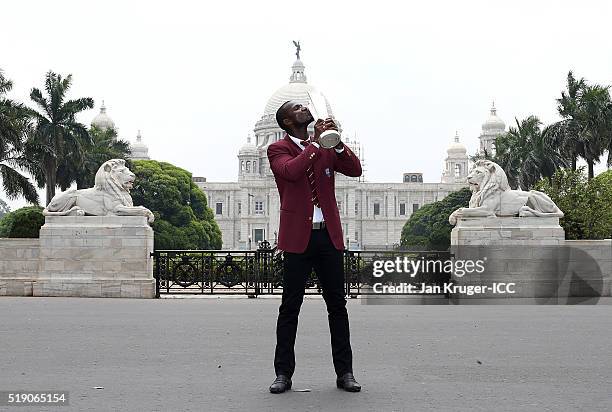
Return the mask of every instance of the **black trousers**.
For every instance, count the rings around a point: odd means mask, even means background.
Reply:
[[[295,356],[294,347],[298,323],[298,318],[305,291],[305,284],[313,268],[319,280],[327,308],[329,326],[331,337],[332,356],[335,372],[339,376],[352,371],[352,352],[350,344],[349,321],[346,307],[345,288],[343,269],[343,252],[334,247],[326,229],[312,230],[310,241],[304,253],[284,253],[283,294],[278,316],[276,332],[277,340],[274,363],[276,375],[282,374],[291,377],[295,368]]]

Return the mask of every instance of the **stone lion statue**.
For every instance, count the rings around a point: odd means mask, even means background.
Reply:
[[[449,217],[449,224],[456,225],[458,218],[467,217],[525,216],[548,217],[563,217],[563,213],[552,200],[549,196],[542,192],[534,190],[526,191],[510,189],[505,171],[497,164],[488,160],[478,160],[470,172],[467,178],[472,195],[467,208],[462,207],[454,211]]]
[[[126,167],[124,159],[111,159],[102,164],[95,175],[95,184],[93,188],[74,190],[70,190],[57,194],[43,211],[44,216],[82,216],[86,215],[103,216],[146,216],[149,223],[154,222],[154,215],[150,210],[142,206],[134,206],[129,191],[133,186],[135,175]]]

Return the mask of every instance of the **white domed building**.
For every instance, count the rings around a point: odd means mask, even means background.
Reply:
[[[247,138],[247,142],[241,147],[238,153],[239,163],[239,168],[238,175],[239,181],[249,179],[257,178],[260,174],[259,164],[260,160],[260,153],[257,147],[251,143],[251,138],[250,134]]]
[[[493,101],[490,111],[490,116],[482,125],[482,131],[479,137],[480,143],[479,153],[484,155],[485,151],[489,155],[493,155],[495,151],[495,139],[500,135],[504,134],[506,125],[502,119],[498,117],[494,102]]]
[[[96,127],[102,130],[113,129],[115,128],[115,122],[110,118],[106,112],[106,108],[103,100],[100,109],[100,113],[94,117],[95,118],[91,121],[91,125]]]
[[[203,177],[193,177],[194,182],[206,193],[209,205],[221,230],[224,249],[255,249],[260,241],[267,240],[273,245],[277,239],[280,202],[276,186],[267,158],[267,146],[285,137],[285,132],[278,126],[275,116],[277,110],[285,101],[294,100],[306,105],[309,101],[308,93],[317,89],[308,83],[304,63],[298,58],[291,67],[289,82],[275,91],[266,103],[261,117],[254,126],[252,138],[247,136],[246,143],[238,150],[237,159],[238,180],[234,182],[209,182]],[[466,178],[468,166],[467,148],[457,141],[448,149],[449,177],[441,182],[425,183],[419,171],[401,174],[396,182],[368,182],[363,178],[352,178],[336,174],[336,197],[342,222],[345,245],[352,249],[378,249],[390,248],[399,243],[403,226],[412,213],[423,205],[442,199],[450,193],[467,185]],[[362,146],[356,141],[343,136],[343,140],[360,158],[365,171]],[[333,114],[333,105],[325,98],[328,113]],[[461,165],[460,175],[455,176],[455,165]]]
[[[441,183],[465,183],[467,178],[469,163],[469,158],[467,154],[467,148],[461,142],[460,144],[458,133],[456,132],[454,140],[447,150],[447,156],[445,160],[445,167],[442,176]]]
[[[130,144],[131,154],[129,159],[136,160],[149,160],[150,158],[148,152],[148,148],[142,141],[142,136],[140,130],[139,130],[136,138],[136,142]]]

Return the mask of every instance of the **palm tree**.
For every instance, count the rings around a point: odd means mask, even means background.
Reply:
[[[567,166],[567,162],[555,145],[547,128],[541,129],[542,122],[535,116],[530,116],[521,121],[515,119],[517,127],[510,127],[508,132],[496,139],[496,152],[495,161],[505,170],[510,185],[515,187],[519,186],[526,191],[542,178],[546,178],[550,181],[556,171]]]
[[[12,82],[6,78],[0,69],[0,177],[2,181],[2,186],[9,199],[16,199],[22,195],[28,203],[38,204],[39,197],[35,187],[28,178],[17,171],[18,168],[34,169],[34,165],[30,164],[23,156],[25,135],[30,127],[30,112],[26,107],[5,97],[12,88]]]
[[[469,158],[472,163],[476,163],[479,160],[488,160],[495,161],[495,158],[494,153],[489,152],[486,148],[481,151],[477,151],[474,155],[470,156],[469,157]]]
[[[526,143],[522,140],[520,135],[511,126],[509,132],[499,136],[495,140],[495,147],[496,149],[493,161],[500,165],[507,175],[509,186],[516,189],[519,185],[520,166],[524,155],[520,152],[524,151]]]
[[[598,163],[605,150],[610,145],[610,138],[612,134],[612,110],[609,109],[612,105],[609,92],[609,87],[597,85],[585,86],[581,101],[581,108],[578,119],[582,128],[581,133],[584,137],[584,152],[583,157],[588,166],[588,177],[590,181],[594,176],[594,164]]]
[[[576,170],[578,158],[584,156],[584,146],[583,137],[580,133],[580,127],[577,121],[579,111],[583,92],[586,82],[584,78],[576,80],[571,70],[567,76],[567,90],[561,92],[561,98],[557,99],[558,104],[557,109],[563,120],[554,124],[549,127],[551,136],[560,146],[562,151],[571,161],[572,170]]]
[[[42,168],[42,172],[34,175],[39,186],[46,185],[46,204],[48,205],[55,194],[55,190],[58,183],[58,167],[64,162],[72,162],[79,164],[83,158],[84,146],[91,144],[91,138],[85,125],[79,123],[76,119],[76,115],[82,111],[93,107],[94,103],[92,98],[80,98],[73,100],[66,100],[66,95],[72,83],[72,75],[64,77],[49,70],[46,75],[45,88],[47,94],[45,98],[39,89],[33,88],[29,97],[36,103],[41,111],[33,111],[36,122],[35,129],[29,143],[29,149],[32,155],[38,159]],[[61,179],[64,183],[66,179]]]
[[[561,98],[557,99],[558,105],[558,111],[563,119],[549,127],[550,138],[560,147],[561,154],[571,162],[572,170],[576,170],[577,159],[581,158],[585,160],[588,166],[588,175],[590,180],[594,175],[594,164],[598,162],[604,151],[608,148],[612,148],[612,107],[608,87],[597,85],[588,85],[584,78],[576,80],[571,70],[567,77],[567,90],[561,92]],[[612,165],[612,156],[609,151],[608,160],[608,165]]]
[[[95,175],[101,165],[107,160],[117,158],[127,160],[131,153],[129,141],[117,139],[117,131],[112,128],[103,129],[93,125],[89,131],[92,142],[84,146],[82,159],[79,163],[66,159],[58,166],[58,185],[64,190],[74,182],[77,182],[77,189],[93,187],[94,183]]]

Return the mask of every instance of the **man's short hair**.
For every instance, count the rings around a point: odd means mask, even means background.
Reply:
[[[285,101],[279,108],[276,112],[276,120],[280,128],[286,131],[286,127],[283,122],[283,121],[286,117],[285,118],[286,105],[292,101]]]

